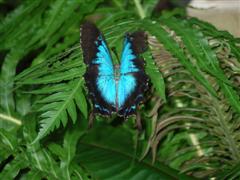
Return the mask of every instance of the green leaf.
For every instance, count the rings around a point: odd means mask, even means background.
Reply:
[[[156,36],[156,37],[160,43],[164,43],[163,44],[167,50],[173,54],[179,60],[181,64],[183,64],[186,69],[192,74],[194,78],[200,82],[209,92],[215,96],[217,96],[216,92],[215,91],[211,85],[199,71],[193,66],[191,62],[188,61],[183,52],[178,45],[174,40],[170,38],[169,34],[155,21],[150,21],[144,20],[143,22],[143,26],[148,30],[151,35]]]
[[[213,75],[215,77],[227,83],[230,83],[222,70],[219,66],[219,63],[214,53],[210,48],[205,37],[204,37],[202,33],[196,30],[189,27],[186,21],[179,21],[175,18],[171,18],[170,21],[163,18],[159,20],[162,22],[166,25],[171,29],[175,31],[177,35],[180,35],[184,43],[188,50],[198,62],[199,67],[201,67],[203,71],[207,71],[208,73]]]
[[[71,179],[71,176],[70,176],[73,172],[74,169],[71,169],[71,166],[70,166],[72,162],[74,157],[75,157],[77,146],[76,148],[79,138],[85,133],[84,131],[80,132],[79,133],[79,128],[76,126],[72,131],[68,131],[65,135],[63,145],[63,155],[64,155],[61,162],[61,168],[63,171],[63,177],[66,179]]]
[[[234,87],[229,86],[229,85],[224,83],[224,82],[219,81],[220,87],[221,87],[226,98],[226,100],[227,98],[230,104],[235,110],[237,112],[240,114],[240,98],[236,91],[232,88]]]
[[[201,21],[195,18],[192,18],[187,21],[193,26],[199,26],[197,27],[201,30],[203,34],[208,36],[213,37],[220,39],[227,39],[229,44],[231,48],[231,50],[236,57],[237,57],[238,61],[240,60],[240,56],[239,47],[237,45],[240,41],[238,37],[238,39],[233,36],[233,35],[226,31],[220,31],[216,29],[213,25],[207,22]]]
[[[218,176],[220,180],[229,179],[238,179],[240,176],[240,163],[239,163],[235,165],[234,165],[232,169],[230,170],[228,170],[222,173]]]
[[[15,108],[15,103],[13,97],[13,93],[12,91],[14,83],[15,70],[18,62],[21,57],[25,55],[24,49],[17,49],[13,48],[6,56],[4,60],[3,64],[1,68],[0,79],[0,90],[1,88],[0,97],[0,105],[6,110],[7,114],[11,115],[12,114],[11,111],[12,110]]]
[[[43,111],[42,115],[41,126],[37,137],[34,141],[33,143],[37,142],[56,128],[60,126],[61,122],[65,127],[68,120],[67,116],[67,112],[69,114],[73,121],[74,123],[76,120],[76,110],[74,101],[76,98],[76,102],[82,103],[82,104],[78,106],[86,118],[87,114],[87,109],[85,97],[81,95],[82,83],[83,82],[82,78],[74,81],[70,84],[69,84],[71,88],[64,91],[55,93],[47,97],[40,101],[38,102],[40,103],[44,103],[44,104],[40,109],[40,111]]]
[[[145,160],[139,161],[139,159],[135,159],[135,155],[134,144],[131,140],[131,133],[127,131],[122,128],[112,128],[104,126],[102,127],[100,126],[94,129],[93,129],[85,136],[80,141],[79,148],[78,146],[77,160],[82,166],[86,167],[91,175],[95,179],[135,179],[139,180],[143,179],[193,179],[180,173],[175,170],[169,168],[159,162],[153,165],[149,160]],[[115,143],[117,139],[118,143]]]
[[[1,45],[7,45],[6,44],[2,42],[7,41],[9,40],[8,37],[11,37],[11,39],[16,36],[20,34],[17,33],[22,33],[18,31],[20,30],[21,32],[23,29],[23,24],[22,26],[23,20],[23,19],[26,20],[26,17],[34,11],[36,12],[36,8],[41,4],[41,1],[40,0],[36,0],[34,1],[25,1],[12,12],[7,15],[0,25],[0,33],[5,35],[0,36]],[[14,27],[18,24],[22,28],[16,28]],[[7,48],[5,46],[3,47]],[[29,23],[28,25],[30,25]]]
[[[66,80],[71,80],[75,78],[80,77],[83,75],[82,70],[78,68],[73,68],[69,70],[64,72],[58,72],[60,73],[55,72],[54,74],[47,75],[41,78],[39,78],[29,79],[22,82],[19,82],[19,84],[44,84],[55,83],[60,82]]]
[[[57,163],[53,157],[47,149],[48,148],[43,148],[39,142],[32,144],[32,142],[36,136],[36,121],[31,120],[27,118],[26,123],[26,124],[23,129],[23,133],[24,139],[26,142],[26,149],[20,149],[22,154],[23,156],[24,154],[25,161],[29,162],[31,165],[31,171],[27,174],[27,178],[29,176],[36,176],[37,174],[41,177],[45,177],[47,175],[50,179],[53,178],[57,178],[60,171]]]
[[[0,140],[1,144],[0,147],[8,149],[8,151],[10,151],[14,152],[16,146],[18,145],[16,137],[16,134],[12,132],[5,131],[4,129],[0,129]]]
[[[29,162],[28,162],[21,156],[17,156],[19,157],[15,157],[14,160],[13,160],[5,166],[3,170],[0,174],[0,179],[14,179],[15,175],[16,177],[17,175],[21,169],[23,169],[27,167]]]
[[[62,81],[75,78],[81,76],[85,70],[81,56],[81,52],[78,51],[80,50],[74,51],[76,48],[72,49],[62,53],[57,56],[51,58],[41,63],[28,68],[16,76],[15,79],[17,85],[30,84],[32,83],[37,84],[53,83]],[[61,60],[67,56],[71,56],[66,59],[64,59],[65,61],[60,62],[60,58]],[[55,73],[57,73],[58,77],[55,76]]]
[[[155,64],[154,65],[154,61],[150,52],[147,52],[143,54],[146,64],[146,69],[145,69],[147,74],[150,78],[153,85],[156,89],[160,96],[163,100],[164,102],[166,101],[165,86],[164,80],[162,75],[159,71]]]
[[[24,177],[26,180],[31,180],[32,179],[36,180],[40,180],[45,176],[42,176],[40,171],[34,170],[29,171]]]
[[[237,94],[231,86],[231,84],[221,68],[220,68],[218,59],[217,58],[215,53],[210,48],[205,37],[204,37],[202,33],[183,24],[183,22],[179,22],[178,20],[171,18],[173,19],[169,20],[162,19],[160,20],[174,30],[177,34],[181,35],[185,45],[196,59],[200,67],[204,70],[211,74],[217,79],[219,84],[223,90],[225,96],[236,111],[240,113],[240,102],[239,98]],[[186,21],[185,24],[187,23]]]

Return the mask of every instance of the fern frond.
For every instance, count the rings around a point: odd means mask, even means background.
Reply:
[[[210,72],[208,75],[206,69],[202,69],[201,63],[198,65],[196,59],[200,57],[203,62],[205,51],[198,47],[199,43],[203,46],[207,46],[212,49],[207,51],[213,51],[209,54],[214,54],[216,50],[207,43],[201,44],[203,41],[189,43],[195,39],[191,38],[188,42],[184,37],[190,34],[188,27],[177,29],[183,25],[173,24],[169,23],[165,23],[178,32],[163,28],[172,35],[167,38],[160,35],[165,31],[149,31],[159,39],[152,38],[149,46],[153,46],[152,53],[156,64],[164,76],[168,102],[159,106],[158,105],[150,117],[153,119],[158,117],[154,132],[151,136],[147,150],[152,147],[153,158],[157,158],[165,159],[166,163],[172,164],[172,167],[179,168],[184,172],[192,173],[192,175],[199,177],[214,176],[217,171],[216,165],[220,162],[225,164],[221,169],[227,170],[231,164],[237,164],[239,161],[239,151],[238,132],[239,117],[237,113],[233,111],[234,105],[231,101],[227,100],[229,98],[224,91],[222,84],[229,86],[226,88],[232,88],[236,86],[224,75],[228,82],[219,79],[215,77]],[[193,76],[193,72],[198,72],[205,80],[214,92],[214,96],[209,89],[204,83],[199,84],[198,79]],[[182,50],[170,48],[176,43]],[[189,71],[189,67],[196,68],[197,71]],[[235,91],[235,97],[231,97],[236,101],[238,97]],[[182,137],[181,141],[176,142],[176,138]],[[220,69],[219,73],[223,75],[224,70]],[[192,66],[185,66],[191,61]],[[183,57],[188,58],[182,62]],[[218,61],[216,64],[219,64],[219,60],[215,59],[214,61]],[[219,65],[214,70],[221,68]],[[227,84],[231,82],[231,86]],[[176,137],[173,133],[177,133]],[[169,151],[170,146],[172,152]]]
[[[41,101],[37,102],[43,104],[43,106],[38,110],[42,112],[41,116],[40,129],[38,135],[34,141],[35,142],[36,142],[48,134],[55,129],[59,127],[61,122],[65,127],[68,119],[68,114],[74,123],[76,122],[77,116],[76,107],[76,103],[79,109],[83,114],[86,119],[87,117],[87,105],[86,100],[82,92],[83,79],[78,79],[80,80],[75,80],[71,82],[66,86],[66,83],[61,85],[67,87],[63,90],[57,92],[44,98]]]
[[[85,65],[83,64],[80,51],[73,48],[73,50],[67,51],[66,52],[66,56],[64,52],[63,54],[65,55],[60,55],[49,59],[37,65],[31,67],[27,69],[15,77],[15,83],[17,86],[21,86],[25,84],[30,84],[32,83],[37,84],[54,83],[76,78],[81,77],[85,70]],[[58,76],[55,75],[58,74]]]
[[[157,39],[165,45],[166,49],[170,51],[185,67],[195,78],[209,90],[212,94],[216,96],[216,92],[215,91],[205,78],[186,58],[183,52],[180,48],[178,44],[174,42],[174,40],[170,38],[168,33],[158,24],[156,22],[152,23],[151,21],[143,21],[143,25],[154,37],[155,35]]]
[[[26,161],[25,160],[22,156],[19,156],[15,158],[11,163],[7,164],[8,165],[4,168],[4,172],[1,173],[0,176],[1,179],[12,179],[18,174],[20,170],[25,168],[29,166],[28,162]]]
[[[40,0],[33,1],[29,1],[29,0],[23,3],[11,13],[1,22],[0,27],[0,34],[2,34],[0,37],[1,43],[2,41],[0,48],[3,49],[11,48],[12,47],[11,43],[14,42],[15,44],[16,40],[15,41],[14,38],[19,37],[23,31],[24,32],[26,29],[22,27],[27,24],[25,24],[25,22],[23,26],[23,21],[21,20],[25,19],[26,21],[26,17],[39,7],[41,3],[43,5]],[[16,24],[17,25],[21,26],[19,28],[15,28]]]
[[[176,20],[168,21],[170,20],[165,20],[161,19],[162,22],[171,28],[175,31],[180,35],[186,47],[191,53],[192,55],[196,60],[203,72],[204,71],[205,71],[217,79],[219,79],[218,83],[219,85],[222,89],[225,94],[225,98],[226,96],[229,100],[229,103],[233,106],[238,113],[240,113],[240,102],[239,97],[234,90],[229,84],[231,84],[221,68],[220,68],[219,64],[219,60],[216,58],[216,54],[211,49],[206,38],[205,38],[201,32],[189,28],[188,25],[183,25],[183,23]],[[186,21],[185,24],[187,23]]]
[[[166,99],[165,90],[165,85],[164,80],[161,73],[160,72],[156,67],[153,60],[152,55],[149,51],[144,54],[144,59],[146,63],[146,72],[149,77],[150,77],[151,81],[151,82],[156,90],[159,94],[159,95],[165,103]]]

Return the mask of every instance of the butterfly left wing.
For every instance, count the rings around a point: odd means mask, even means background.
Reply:
[[[147,87],[147,83],[148,79],[144,71],[144,61],[140,54],[144,52],[147,48],[146,39],[146,35],[143,31],[139,31],[132,34],[127,34],[124,40],[123,49],[121,57],[120,74],[120,78],[118,82],[117,96],[118,110],[118,114],[122,116],[126,117],[136,112],[136,108],[143,98],[143,94]]]
[[[94,113],[99,113],[103,115],[110,115],[114,111],[115,111],[116,89],[114,75],[114,68],[112,62],[111,56],[106,43],[103,36],[98,28],[93,24],[89,22],[85,22],[81,27],[81,46],[83,51],[83,55],[84,61],[87,66],[86,72],[84,76],[89,93],[90,99],[92,100],[94,107]]]

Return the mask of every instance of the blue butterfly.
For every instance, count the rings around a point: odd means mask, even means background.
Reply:
[[[148,79],[144,71],[144,60],[140,56],[146,49],[146,36],[144,32],[140,31],[125,35],[120,65],[113,65],[111,55],[103,36],[99,29],[94,24],[86,21],[81,27],[81,45],[83,52],[84,61],[87,66],[86,72],[84,76],[91,100],[92,100],[94,108],[94,113],[99,113],[103,115],[110,115],[115,112],[120,116],[126,117],[135,113],[138,105],[143,99],[143,94],[147,86]]]

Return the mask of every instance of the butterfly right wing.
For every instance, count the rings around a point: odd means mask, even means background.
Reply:
[[[81,27],[81,46],[83,51],[83,55],[84,61],[87,66],[86,72],[84,76],[88,90],[89,90],[89,94],[94,106],[94,112],[99,113],[103,115],[109,115],[115,110],[116,94],[116,86],[114,76],[114,69],[112,61],[111,56],[106,43],[103,36],[97,27],[93,24],[89,22],[85,22]]]
[[[126,34],[124,41],[122,55],[121,60],[120,73],[121,75],[118,84],[118,108],[119,106],[118,114],[125,117],[129,116],[135,113],[136,109],[139,104],[143,99],[143,94],[147,87],[148,78],[144,70],[144,60],[141,55],[147,48],[147,37],[145,32],[141,31],[138,31],[131,34]]]

